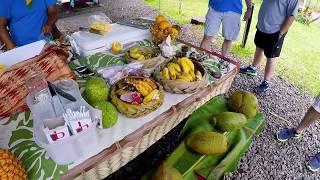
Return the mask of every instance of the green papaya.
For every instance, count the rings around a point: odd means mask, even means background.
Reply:
[[[167,163],[162,163],[157,169],[155,173],[152,177],[152,180],[183,180],[183,178],[181,174],[178,170],[173,167],[166,164]]]
[[[222,131],[232,131],[238,129],[239,129],[244,126],[247,122],[246,116],[245,116],[241,113],[227,112],[223,112],[217,115],[218,116],[213,117],[213,123],[217,129],[221,130]]]
[[[235,112],[236,112],[244,114],[247,118],[251,118],[255,116],[256,116],[257,112],[259,109],[259,104],[257,98],[251,93],[247,91],[235,91],[230,97],[227,104],[229,110]]]
[[[186,140],[186,144],[189,149],[200,154],[212,155],[213,154],[221,154],[226,152],[227,150],[227,138],[222,134],[215,132],[197,132],[199,133],[194,133],[189,135]]]

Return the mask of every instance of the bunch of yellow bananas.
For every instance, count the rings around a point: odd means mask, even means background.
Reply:
[[[5,70],[6,66],[1,64],[0,65],[0,75],[5,72]]]
[[[128,54],[130,57],[139,61],[144,61],[146,59],[144,55],[141,53],[139,48],[137,47],[133,48],[128,51]]]
[[[103,33],[106,33],[111,31],[112,27],[111,25],[105,22],[101,21],[97,21],[93,22],[90,26],[91,31],[92,30],[99,31]]]
[[[166,66],[160,73],[164,79],[170,80],[174,80],[182,82],[187,82],[198,81],[202,79],[202,75],[200,71],[197,70],[195,73],[195,68],[193,62],[189,59],[185,57],[181,57],[183,58],[178,59],[178,63],[169,62]]]
[[[148,79],[145,79],[141,80],[136,80],[132,82],[132,83],[140,94],[143,96],[144,96],[144,98],[143,102],[146,103],[147,103],[154,99],[158,99],[160,95],[159,92],[158,87],[152,80]]]

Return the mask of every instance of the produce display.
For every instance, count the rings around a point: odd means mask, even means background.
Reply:
[[[113,42],[112,44],[112,48],[111,49],[114,54],[118,54],[121,53],[121,52],[123,48],[123,46],[121,42]]]
[[[159,48],[146,47],[140,46],[136,46],[127,51],[126,56],[127,62],[130,63],[138,61],[138,62],[142,63],[144,68],[152,68],[159,62],[160,58],[160,52]]]
[[[246,116],[240,113],[228,112],[222,112],[213,118],[213,124],[215,124],[215,127],[222,131],[231,131],[239,129],[244,126],[247,122]]]
[[[152,178],[152,180],[183,180],[183,178],[181,174],[178,170],[171,166],[166,164],[167,163],[162,163],[158,168]]]
[[[160,73],[163,77],[164,79],[171,80],[175,80],[181,82],[189,82],[198,81],[202,80],[202,74],[199,70],[195,70],[195,67],[192,61],[189,59],[185,57],[181,57],[183,58],[178,59],[177,63],[171,62],[169,62],[166,66]]]
[[[86,87],[84,93],[85,98],[90,105],[92,105],[95,103],[102,101],[107,101],[109,94],[110,89],[106,83],[102,78],[96,77],[90,77],[90,79],[88,79],[86,83]]]
[[[154,81],[148,78],[132,77],[128,77],[120,80],[112,86],[111,95],[111,100],[118,110],[120,112],[124,114],[129,117],[139,117],[147,114],[158,108],[163,103],[164,94],[161,86]]]
[[[156,17],[155,23],[150,29],[150,31],[153,37],[154,42],[158,44],[159,44],[166,40],[166,39],[170,34],[171,39],[174,40],[179,35],[180,31],[180,27],[171,24],[164,16],[160,15]]]
[[[191,134],[187,137],[186,141],[186,145],[192,150],[200,154],[212,155],[213,154],[221,154],[226,152],[228,148],[227,142],[227,138],[222,134],[215,132],[199,132],[197,133]]]
[[[104,35],[112,30],[112,26],[108,23],[101,21],[96,21],[92,23],[91,22],[89,29],[90,32],[99,34]]]
[[[163,85],[165,90],[169,92],[180,93],[192,93],[196,91],[201,88],[206,86],[208,82],[207,80],[208,78],[206,73],[202,66],[199,63],[192,61],[189,58],[184,57],[177,59],[173,59],[157,68],[154,74],[155,78],[159,82]]]
[[[94,102],[93,107],[98,109],[102,111],[102,128],[109,128],[115,125],[118,119],[118,113],[115,107],[109,102],[104,101],[100,101],[100,102],[95,103]]]
[[[236,112],[244,114],[247,118],[251,118],[255,116],[256,115],[259,108],[259,104],[257,98],[251,93],[247,91],[236,91],[231,95],[229,100],[228,103],[228,109],[234,112]]]
[[[19,160],[17,160],[13,153],[9,152],[8,150],[2,149],[0,147],[0,178],[4,180],[16,179],[19,180],[26,180],[27,178],[26,170],[25,169]]]
[[[102,119],[100,123],[100,127],[103,128],[109,128],[115,125],[118,119],[118,113],[115,107],[111,103],[106,101],[110,98],[109,97],[110,89],[104,79],[97,77],[91,77],[87,80],[85,90],[83,94],[84,97],[89,104],[93,107],[102,111]]]

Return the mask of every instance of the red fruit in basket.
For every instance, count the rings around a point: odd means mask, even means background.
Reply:
[[[140,104],[142,103],[142,99],[140,94],[137,92],[130,92],[125,94],[124,94],[120,96],[120,99],[125,102],[133,104]]]

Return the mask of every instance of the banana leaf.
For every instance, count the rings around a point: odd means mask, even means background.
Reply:
[[[188,119],[185,126],[181,132],[180,137],[182,140],[180,144],[165,161],[169,165],[175,167],[183,176],[183,180],[209,179],[208,180],[222,179],[225,173],[236,171],[239,160],[248,149],[252,141],[253,136],[261,132],[264,126],[264,118],[262,113],[258,113],[254,118],[249,119],[247,124],[241,129],[226,133],[224,133],[228,140],[228,150],[225,154],[215,155],[201,155],[193,152],[186,147],[183,140],[188,134],[200,131],[215,131],[220,132],[210,125],[209,120],[215,115],[221,112],[227,111],[226,104],[227,101],[225,97],[220,96],[214,98],[194,112]],[[142,179],[149,180],[154,170],[153,170],[145,174]]]

